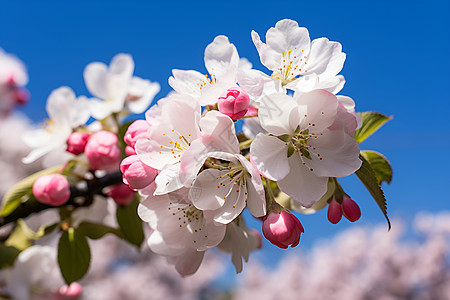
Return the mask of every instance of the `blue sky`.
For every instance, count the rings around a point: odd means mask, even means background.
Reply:
[[[311,38],[325,37],[340,42],[348,56],[342,72],[347,82],[341,94],[351,96],[356,102],[358,111],[374,110],[394,116],[393,120],[368,140],[361,144],[361,148],[379,151],[390,160],[394,169],[394,179],[390,186],[384,186],[388,202],[389,216],[410,219],[419,211],[437,211],[449,209],[450,130],[449,114],[450,98],[447,89],[450,84],[450,1],[418,1],[388,0],[366,1],[210,1],[206,2],[140,1],[12,1],[0,0],[0,47],[20,57],[28,66],[30,81],[28,87],[32,95],[30,104],[21,110],[36,122],[40,122],[46,115],[44,104],[51,90],[63,85],[71,86],[78,95],[87,94],[82,75],[85,65],[93,61],[109,62],[116,53],[125,52],[133,55],[136,65],[135,75],[161,83],[162,89],[156,99],[164,97],[170,90],[167,80],[173,68],[198,70],[204,73],[203,51],[216,35],[226,34],[237,47],[240,56],[248,58],[257,69],[267,71],[261,64],[250,37],[252,28],[262,35],[280,19],[291,18],[308,28]],[[326,221],[326,211],[300,218],[306,230],[300,247],[309,248],[317,238],[327,237],[350,226],[348,222],[332,225]],[[368,193],[354,177],[343,180],[347,192],[360,204],[363,214],[358,224],[368,226],[384,222],[383,216]],[[285,252],[265,243],[265,248],[259,257],[266,255],[271,259]]]

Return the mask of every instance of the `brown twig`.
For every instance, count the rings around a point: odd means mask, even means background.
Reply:
[[[88,185],[74,185],[70,187],[71,195],[67,203],[61,206],[73,205],[78,206],[83,206],[84,203],[80,204],[76,198],[83,197],[87,199],[91,198],[95,195],[102,195],[103,188],[122,182],[122,175],[120,171],[116,171],[86,183]],[[51,206],[40,203],[36,201],[25,201],[9,215],[4,217],[0,217],[0,227],[15,221],[19,219],[28,217],[30,214],[42,211],[47,209],[59,207],[57,206]]]

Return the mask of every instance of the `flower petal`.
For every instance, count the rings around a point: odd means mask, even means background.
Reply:
[[[168,165],[164,167],[156,177],[155,180],[157,187],[154,194],[157,195],[161,195],[169,193],[177,190],[183,187],[183,185],[179,177],[180,168],[180,164],[176,164],[172,165]]]
[[[288,148],[287,144],[276,137],[262,134],[258,134],[252,144],[250,152],[258,170],[266,177],[272,180],[279,180],[285,177],[289,172],[289,167],[287,153]]]
[[[334,177],[342,177],[352,174],[360,168],[362,163],[359,157],[359,146],[355,139],[346,133],[342,130],[325,130],[320,138],[311,141],[310,145],[317,148],[315,150],[309,149],[310,151],[312,160],[308,161],[310,167],[314,169],[314,173],[319,176]],[[320,158],[316,155],[320,153]]]
[[[311,50],[309,54],[308,61],[307,59],[309,68],[307,69],[309,73],[313,72],[317,74],[321,77],[328,78],[334,77],[336,75],[341,71],[346,58],[346,54],[342,52],[342,47],[340,43],[330,41],[326,38],[319,38],[312,41],[311,46]]]
[[[310,207],[322,197],[327,192],[327,187],[328,177],[323,177],[317,176],[314,172],[309,170],[303,163],[300,157],[296,152],[288,159],[289,163],[289,173],[283,179],[278,181],[278,185],[281,190],[305,207]]]
[[[180,275],[185,276],[191,275],[195,273],[198,269],[200,266],[204,256],[205,251],[198,251],[194,249],[187,249],[184,253],[176,258],[175,265],[176,270],[178,271]]]
[[[52,91],[47,100],[46,107],[47,112],[50,118],[59,126],[70,126],[70,118],[71,116],[73,103],[74,103],[76,98],[75,94],[71,88],[63,86]]]
[[[331,93],[324,90],[314,90],[310,92],[299,96],[294,95],[294,99],[300,107],[301,114],[302,118],[300,126],[301,129],[309,128],[313,132],[318,134],[333,124],[336,118],[338,106],[338,102],[336,96]]]
[[[104,119],[113,113],[113,107],[104,101],[101,100],[96,98],[93,98],[89,99],[89,110],[92,117],[98,120],[102,120]]]
[[[127,101],[127,106],[132,113],[138,114],[142,113],[149,107],[155,96],[160,90],[160,85],[156,82],[150,82],[149,80],[145,80],[138,77],[133,77],[130,86],[128,93],[133,97],[138,98],[131,101]]]
[[[228,37],[220,35],[215,38],[213,42],[206,47],[204,61],[205,59],[205,65],[209,73],[214,75],[218,78],[224,74],[233,66],[236,71],[239,63],[239,56],[236,48],[233,44],[229,42]]]
[[[134,70],[135,65],[131,55],[127,54],[121,53],[116,55],[112,58],[112,59],[110,63],[109,68],[110,71],[113,76],[119,76],[125,79],[131,78],[132,75]]]
[[[270,76],[258,70],[250,69],[239,69],[236,77],[240,87],[244,89],[253,99],[254,97],[256,102],[260,96],[270,94],[283,92],[280,80],[275,80]]]
[[[267,46],[266,44],[261,41],[259,34],[252,30],[251,34],[253,42],[258,52],[260,57],[261,63],[265,66],[270,70],[274,71],[278,69],[280,64],[281,58],[281,54]]]
[[[302,51],[308,53],[310,45],[310,39],[308,30],[304,27],[299,27],[297,22],[289,19],[285,19],[277,22],[274,29],[273,27],[268,30],[266,34],[266,42],[268,46],[276,51],[281,54],[283,51],[292,50],[297,50]]]
[[[189,198],[192,202],[198,209],[205,210],[215,210],[223,206],[225,201],[224,196],[226,196],[228,192],[225,188],[218,184],[219,178],[225,172],[215,169],[208,169],[201,172],[197,177],[189,193]]]
[[[249,162],[246,158],[241,155],[237,155],[237,157],[241,163],[247,170],[251,176],[250,181],[247,177],[247,194],[248,192],[247,201],[247,206],[254,217],[261,217],[266,215],[266,201],[264,187],[261,180],[261,177],[258,171],[254,162]]]
[[[199,125],[201,129],[202,140],[209,150],[208,152],[214,151],[218,151],[232,153],[239,153],[239,142],[236,136],[235,128],[233,120],[229,117],[217,111],[214,110],[209,112],[200,120]]]
[[[86,66],[83,74],[85,83],[89,92],[94,96],[105,100],[108,96],[108,92],[107,87],[105,83],[107,79],[108,74],[108,70],[107,66],[103,63],[97,62],[93,62]]]
[[[299,124],[300,120],[298,113],[297,105],[292,97],[279,93],[272,94],[262,97],[261,100],[258,115],[260,119],[262,127],[270,133],[277,136],[285,134],[293,134]]]
[[[200,97],[203,86],[209,84],[205,76],[198,72],[193,70],[181,70],[175,69],[171,71],[173,75],[169,79],[169,85],[177,92],[181,94],[185,94],[189,95],[193,97]]]

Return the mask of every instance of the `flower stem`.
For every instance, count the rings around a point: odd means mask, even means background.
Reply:
[[[255,138],[252,138],[250,139],[240,143],[239,146],[240,149],[250,146],[254,139]]]

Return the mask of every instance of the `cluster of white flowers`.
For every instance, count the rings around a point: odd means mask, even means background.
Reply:
[[[258,248],[258,236],[246,226],[241,214],[247,206],[253,217],[265,219],[272,211],[277,212],[276,204],[270,197],[270,182],[276,182],[280,190],[293,198],[303,207],[310,207],[326,193],[329,178],[349,175],[360,169],[359,148],[353,134],[361,123],[359,116],[354,113],[354,101],[348,97],[334,95],[342,89],[344,82],[343,75],[338,75],[346,58],[339,43],[322,38],[311,41],[307,29],[299,26],[296,21],[282,20],[267,31],[265,44],[256,32],[252,32],[252,37],[263,64],[273,73],[269,75],[253,69],[247,60],[239,57],[236,47],[224,36],[218,36],[206,47],[204,60],[208,75],[192,70],[174,70],[168,82],[175,91],[146,112],[146,129],[138,132],[129,129],[129,134],[134,136],[134,148],[141,163],[158,171],[155,180],[137,188],[142,198],[138,210],[139,216],[153,229],[147,243],[154,252],[168,257],[182,275],[194,274],[200,264],[205,251],[216,246],[232,253],[232,260],[238,273],[242,270],[242,258],[247,260],[250,252]],[[235,122],[242,118],[253,128],[247,136],[236,134]],[[297,244],[303,228],[298,222],[297,238],[289,244]]]
[[[390,181],[392,173],[388,161],[380,154],[373,152],[381,163],[383,170],[372,169],[370,160],[359,150],[359,143],[390,118],[376,112],[369,116],[355,113],[355,103],[350,97],[338,95],[345,82],[344,77],[340,75],[346,56],[340,44],[321,37],[311,41],[308,30],[292,20],[284,19],[268,30],[264,43],[255,31],[251,35],[261,61],[271,74],[256,70],[248,60],[240,57],[236,48],[225,35],[218,36],[206,47],[204,57],[207,74],[191,70],[173,70],[169,83],[174,90],[146,111],[160,89],[159,84],[134,76],[134,62],[129,54],[117,54],[108,66],[97,61],[85,67],[84,77],[87,88],[93,97],[79,96],[69,87],[60,87],[50,94],[46,106],[49,118],[42,127],[25,133],[23,140],[31,150],[22,162],[31,163],[44,156],[43,166],[60,165],[29,176],[12,187],[5,197],[0,212],[0,227],[42,210],[53,210],[56,220],[47,220],[34,235],[24,222],[18,221],[25,239],[41,239],[51,233],[58,237],[58,263],[64,280],[67,284],[60,293],[81,293],[79,287],[68,285],[82,279],[90,265],[90,249],[88,239],[99,239],[109,232],[140,248],[145,238],[142,221],[148,225],[147,244],[153,252],[166,258],[182,276],[192,275],[198,270],[207,251],[215,247],[230,254],[237,273],[241,272],[251,253],[262,246],[262,236],[257,230],[247,227],[243,214],[246,207],[252,216],[262,221],[262,234],[273,244],[281,248],[296,247],[305,228],[289,210],[307,213],[328,206],[328,220],[335,224],[345,217],[353,223],[361,217],[360,208],[343,190],[336,179],[355,173],[368,188],[385,214],[384,198],[379,184]],[[146,119],[127,122],[126,116],[144,112]],[[27,77],[16,75],[8,84],[23,85]],[[105,222],[105,213],[115,209],[114,222]],[[15,249],[25,258],[27,245]],[[6,233],[5,239],[9,245],[16,236]],[[372,118],[382,118],[374,125],[367,125]],[[79,267],[79,272],[71,272],[74,261]],[[6,262],[12,266],[14,258]]]
[[[109,67],[102,63],[96,62],[87,65],[84,72],[84,77],[87,88],[94,97],[89,99],[85,96],[77,97],[72,89],[68,87],[60,87],[51,93],[47,101],[46,108],[49,118],[41,128],[26,133],[23,137],[26,144],[33,149],[23,160],[24,163],[30,163],[51,152],[63,153],[67,146],[67,140],[75,129],[86,124],[90,117],[103,121],[113,114],[125,115],[129,112],[137,114],[144,112],[151,103],[154,97],[160,91],[160,84],[134,76],[134,62],[131,56],[127,54],[118,54],[112,60]],[[69,160],[65,157],[61,160]]]

